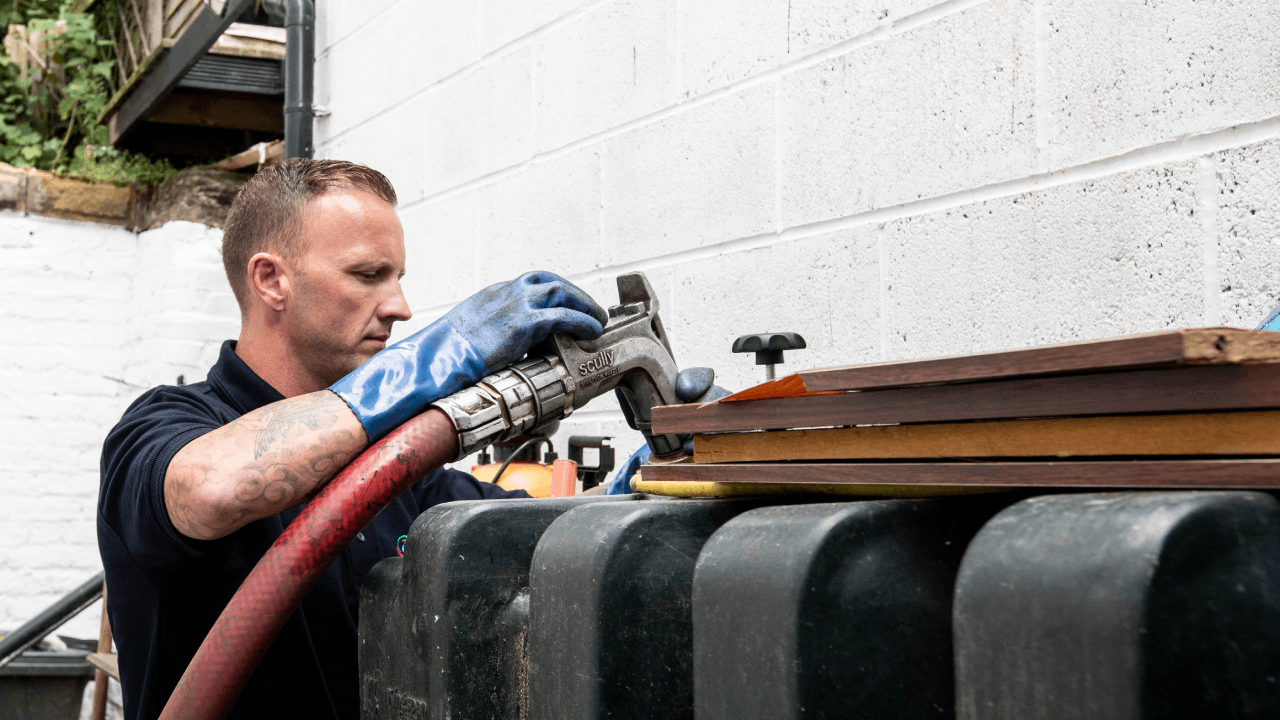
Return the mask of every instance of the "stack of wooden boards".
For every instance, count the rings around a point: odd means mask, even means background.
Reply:
[[[1280,488],[1280,333],[1217,328],[1175,331],[979,355],[809,370],[758,386],[713,403],[655,408],[653,431],[695,435],[694,463],[646,466],[632,487],[641,492],[687,496],[716,496],[794,491],[891,496],[916,496],[1026,487]]]

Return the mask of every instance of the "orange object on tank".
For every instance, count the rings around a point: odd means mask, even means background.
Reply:
[[[521,489],[538,498],[571,496],[576,494],[577,480],[577,464],[570,460],[556,460],[550,465],[532,462],[511,462],[503,473],[497,484],[505,490]],[[471,474],[482,482],[492,482],[502,463],[471,466]]]
[[[567,497],[576,494],[577,484],[577,463],[571,460],[561,459],[555,459],[552,464],[551,497]]]

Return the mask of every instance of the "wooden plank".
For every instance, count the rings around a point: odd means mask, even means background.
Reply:
[[[95,652],[86,656],[86,660],[91,664],[107,673],[110,676],[118,681],[120,677],[118,665],[118,656],[114,653]]]
[[[202,0],[187,0],[186,2],[174,7],[165,18],[164,31],[165,37],[172,39],[179,38],[183,29],[187,23],[203,5]]]
[[[247,38],[254,38],[272,42],[284,46],[287,40],[287,33],[286,28],[235,22],[231,24],[223,35]]]
[[[95,671],[93,698],[90,720],[105,720],[105,713],[108,696],[108,673],[104,669],[99,667]],[[108,588],[104,579],[100,621],[100,634],[97,649],[97,654],[110,654],[112,647],[112,634],[107,607]],[[118,682],[118,668],[116,678]]]
[[[640,474],[632,480],[632,491],[648,494],[675,497],[743,497],[765,495],[833,495],[867,497],[913,498],[964,495],[1006,491],[1006,488],[916,485],[912,486],[828,484],[816,483],[754,483],[732,482],[681,482],[645,480]]]
[[[167,22],[179,8],[186,4],[181,0],[166,0],[166,6],[164,18]]]
[[[694,463],[759,462],[801,460],[854,460],[932,458],[1124,456],[1177,455],[1280,455],[1280,410],[1218,413],[1089,417],[886,426],[696,435],[694,441]]]
[[[253,38],[233,36],[229,33],[224,33],[207,52],[212,55],[219,55],[283,61],[287,52],[284,44]]]
[[[150,40],[149,47],[156,48],[161,46],[165,38],[163,30],[164,20],[164,5],[163,0],[146,0],[147,33]]]
[[[927,384],[969,382],[1038,375],[1087,372],[1182,364],[1242,364],[1280,362],[1280,333],[1222,328],[1171,331],[1110,339],[1037,347],[1020,350],[925,360],[879,363],[803,371],[797,374],[808,392],[899,387]],[[777,383],[783,384],[789,378],[781,378]]]
[[[268,143],[260,143],[248,149],[227,158],[217,163],[216,167],[226,170],[238,170],[255,165],[267,165],[282,160],[284,156],[284,147],[283,140],[278,140]]]
[[[1215,411],[1280,408],[1280,364],[1187,366],[1164,369],[1022,379],[953,385],[941,385],[760,400],[746,402],[656,407],[653,411],[653,430],[659,433],[707,433],[866,425],[951,422],[969,420]]]
[[[283,132],[283,114],[281,98],[276,97],[216,95],[182,91],[174,91],[163,99],[146,119],[151,122],[181,125],[269,132]]]
[[[675,482],[793,483],[883,486],[1048,487],[1182,488],[1191,489],[1280,489],[1280,459],[1224,459],[1217,460],[1052,461],[1044,462],[888,463],[795,463],[679,464],[646,466],[642,471],[644,480]]]

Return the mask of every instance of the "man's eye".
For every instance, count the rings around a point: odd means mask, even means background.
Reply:
[[[376,272],[362,272],[358,274],[364,279],[371,281],[377,280],[380,274]]]

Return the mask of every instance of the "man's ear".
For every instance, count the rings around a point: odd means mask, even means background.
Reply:
[[[291,290],[290,281],[284,262],[279,256],[268,253],[257,253],[248,262],[248,276],[251,293],[259,299],[270,309],[277,312],[284,311]]]

